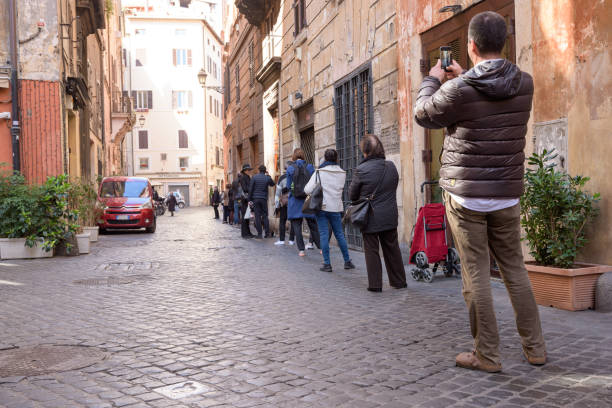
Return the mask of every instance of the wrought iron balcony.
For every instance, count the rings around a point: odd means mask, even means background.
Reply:
[[[268,8],[270,7],[271,3],[270,1],[262,0],[236,0],[235,2],[236,6],[240,13],[244,15],[248,22],[252,25],[256,26],[260,25],[263,21],[265,17]]]

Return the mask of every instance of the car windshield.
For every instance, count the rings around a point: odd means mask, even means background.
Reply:
[[[148,185],[147,181],[135,180],[130,180],[126,181],[107,181],[102,183],[101,192],[101,197],[104,198],[123,197],[134,198],[139,197],[144,198],[149,196]]]

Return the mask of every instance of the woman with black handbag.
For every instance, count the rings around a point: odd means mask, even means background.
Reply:
[[[336,150],[332,149],[327,149],[324,154],[325,160],[311,177],[304,190],[312,199],[317,192],[323,196],[317,199],[317,206],[315,215],[319,232],[321,248],[324,261],[323,265],[320,270],[326,272],[332,272],[330,253],[329,239],[331,234],[329,230],[330,226],[335,236],[343,256],[345,269],[354,269],[355,267],[350,258],[347,243],[344,235],[342,223],[342,215],[343,208],[342,195],[346,177],[346,173],[337,163],[338,154]],[[304,207],[303,211],[308,211]]]
[[[379,243],[382,250],[390,285],[397,289],[406,287],[406,277],[402,258],[399,246],[397,229],[398,223],[398,210],[396,196],[396,192],[399,180],[399,175],[393,162],[386,160],[384,149],[380,140],[375,135],[365,135],[362,140],[360,146],[364,158],[358,167],[353,171],[353,177],[349,190],[349,199],[354,202],[360,202],[367,201],[369,206],[365,220],[360,226],[363,238],[365,258],[369,285],[368,290],[374,292],[382,292],[382,265],[379,253]]]

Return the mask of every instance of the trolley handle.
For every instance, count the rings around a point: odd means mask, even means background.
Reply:
[[[423,193],[424,191],[424,186],[427,185],[435,185],[439,183],[438,181],[426,181],[422,183],[420,187],[420,192]]]

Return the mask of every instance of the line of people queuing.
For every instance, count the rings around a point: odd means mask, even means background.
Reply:
[[[285,165],[285,171],[275,184],[264,165],[259,166],[257,174],[250,176],[253,170],[249,164],[245,164],[235,180],[221,194],[215,189],[211,203],[215,209],[215,218],[219,219],[218,206],[223,205],[223,223],[240,226],[242,239],[262,239],[273,237],[268,218],[268,193],[270,187],[276,186],[274,201],[275,215],[279,217],[279,238],[274,245],[296,245],[299,257],[306,257],[306,250],[318,248],[323,260],[320,271],[333,272],[330,254],[330,240],[333,233],[342,254],[345,269],[355,269],[349,253],[343,225],[344,204],[343,197],[347,173],[338,165],[338,152],[332,148],[326,150],[322,161],[316,169],[312,163],[306,162],[303,150],[296,147],[290,160]],[[396,197],[399,175],[393,162],[387,161],[382,143],[375,135],[367,135],[362,138],[360,147],[364,157],[359,166],[354,170],[351,183],[348,189],[348,199],[354,202],[360,199],[370,198],[370,208],[367,226],[361,230],[368,278],[368,291],[382,292],[382,264],[379,252],[381,248],[391,287],[399,289],[408,287],[398,240],[398,211]],[[313,214],[303,212],[306,197],[313,192],[318,183],[322,187],[323,195],[321,210]],[[305,244],[303,232],[304,220],[309,229],[309,242]],[[251,233],[250,219],[254,220],[256,234]]]

